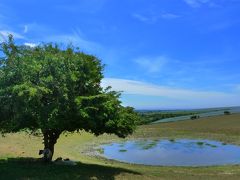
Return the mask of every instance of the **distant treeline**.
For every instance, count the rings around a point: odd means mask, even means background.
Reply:
[[[229,109],[225,108],[221,108],[217,109],[210,108],[208,109],[190,110],[176,111],[161,111],[155,110],[157,111],[151,110],[153,111],[145,110],[137,111],[138,115],[139,113],[140,119],[139,124],[141,125],[151,123],[155,121],[161,120],[162,119],[175,117],[189,115],[193,115],[188,119],[197,119],[201,116],[197,115],[200,113],[204,113],[218,111],[222,111],[224,110],[224,114],[226,115],[231,114],[229,110],[228,112]]]
[[[138,112],[139,116],[140,116],[140,120],[139,124],[142,125],[142,124],[146,124],[162,119],[175,117],[189,115],[193,115],[197,112],[189,112],[185,111],[179,112],[156,112],[150,111],[152,112]]]

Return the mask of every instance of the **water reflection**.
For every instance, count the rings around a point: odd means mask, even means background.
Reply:
[[[200,166],[213,165],[236,164],[240,164],[240,147],[235,145],[226,144],[221,142],[205,140],[189,140],[187,139],[175,140],[150,140],[128,141],[124,143],[113,143],[109,145],[103,145],[103,154],[106,158],[113,159],[124,162],[140,164],[151,165],[178,166]]]

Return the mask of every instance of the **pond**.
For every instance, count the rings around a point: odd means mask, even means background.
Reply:
[[[151,165],[174,166],[208,166],[217,165],[236,164],[240,164],[240,146],[233,145],[220,142],[216,141],[204,140],[199,140],[179,139],[177,140],[172,139],[168,140],[146,140],[128,141],[121,143],[114,143],[101,146],[101,152],[104,157],[109,159],[113,159],[118,161],[137,164]]]

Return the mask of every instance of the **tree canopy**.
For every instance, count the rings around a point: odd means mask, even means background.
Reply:
[[[103,77],[103,66],[100,60],[94,56],[86,54],[71,46],[65,48],[61,48],[55,44],[43,44],[35,47],[19,46],[15,44],[12,36],[9,36],[9,41],[1,43],[1,50],[3,54],[0,60],[0,133],[17,132],[23,130],[27,130],[32,133],[40,130],[43,135],[44,147],[49,149],[54,153],[54,145],[62,132],[71,132],[83,130],[98,135],[105,133],[110,133],[115,134],[120,137],[125,137],[134,131],[138,117],[132,107],[123,107],[119,98],[121,93],[112,91],[110,87],[105,89],[101,88],[101,81]]]

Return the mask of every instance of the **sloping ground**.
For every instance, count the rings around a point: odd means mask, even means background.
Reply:
[[[120,140],[114,136],[104,135],[99,137],[95,137],[87,133],[69,135],[66,138],[63,134],[56,145],[56,151],[55,158],[60,156],[64,158],[69,158],[79,162],[77,166],[49,165],[45,165],[35,160],[25,157],[37,157],[38,150],[42,148],[41,137],[35,137],[29,136],[23,133],[11,134],[4,137],[0,137],[0,179],[240,179],[240,166],[228,166],[206,167],[193,168],[189,167],[169,167],[149,166],[126,164],[108,160],[93,156],[86,155],[86,151],[91,152],[92,147],[95,147],[101,143]],[[146,125],[139,127],[135,134],[128,138],[202,138],[213,139],[231,143],[240,144],[240,114],[213,117],[191,121],[183,121],[171,123],[164,123],[152,125]]]
[[[156,125],[149,125],[141,126],[135,135],[136,136],[166,137],[170,137],[174,136],[189,137],[208,138],[222,140],[229,142],[233,142],[238,144],[238,137],[240,134],[240,114],[234,114],[230,115],[225,115],[205,118],[201,118],[197,120],[190,120],[175,122],[155,124]]]
[[[209,117],[204,119],[194,120],[196,121],[191,120],[183,121],[172,123],[167,123],[156,125],[156,128],[160,127],[163,128],[170,128],[178,130],[184,129],[185,130],[203,132],[210,132],[215,133],[213,132],[218,132],[235,135],[239,135],[240,133],[240,115],[238,114],[233,114],[231,115],[225,115],[221,116]]]

